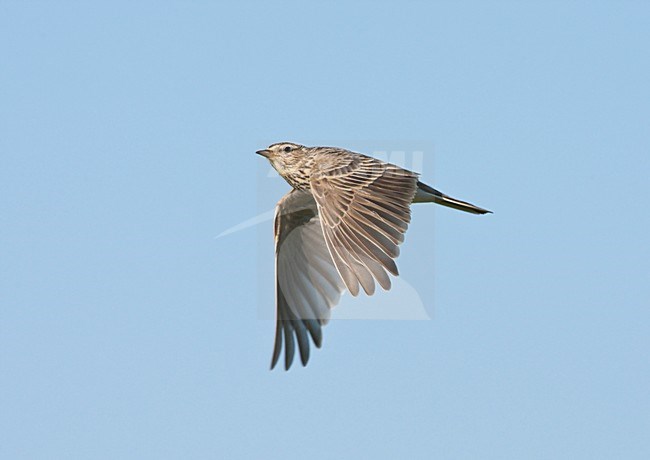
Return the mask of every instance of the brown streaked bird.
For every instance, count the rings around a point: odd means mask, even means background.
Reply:
[[[256,152],[268,159],[277,172],[294,188],[277,203],[274,223],[276,270],[276,333],[271,368],[275,367],[281,354],[283,342],[285,347],[285,369],[289,370],[294,358],[296,341],[303,366],[309,361],[310,338],[319,349],[322,343],[322,327],[328,322],[331,310],[338,302],[342,292],[346,289],[356,297],[362,288],[367,295],[373,295],[376,281],[385,291],[391,288],[389,273],[398,276],[395,260],[409,223],[411,203],[434,203],[474,214],[486,214],[490,211],[448,196],[419,181],[418,174],[365,155],[334,147],[310,147],[283,141]]]

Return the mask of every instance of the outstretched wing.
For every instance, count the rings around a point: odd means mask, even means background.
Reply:
[[[327,323],[330,317],[330,309],[336,305],[345,286],[340,277],[329,254],[323,235],[317,206],[311,193],[304,191],[293,190],[282,198],[276,208],[275,225],[276,259],[276,333],[271,368],[278,362],[282,349],[283,341],[285,348],[285,368],[290,369],[295,353],[295,342],[297,341],[302,364],[306,365],[310,352],[309,335],[317,347],[321,347],[322,339],[321,326]]]
[[[398,272],[394,259],[399,255],[398,245],[402,242],[410,220],[410,206],[417,189],[417,174],[370,157],[341,150],[320,153],[311,176],[311,188],[317,204],[326,243],[336,267],[351,294],[357,296],[360,284],[368,295],[373,295],[375,288],[374,279],[385,289],[391,288],[387,271],[397,276]]]

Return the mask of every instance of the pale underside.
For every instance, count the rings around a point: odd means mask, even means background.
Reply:
[[[296,341],[303,365],[309,360],[309,335],[318,348],[322,342],[321,326],[327,323],[331,309],[338,303],[341,293],[346,289],[354,296],[358,295],[360,286],[369,296],[375,292],[375,281],[384,289],[390,289],[391,283],[388,272],[396,276],[398,272],[394,259],[399,255],[398,245],[402,242],[410,220],[410,205],[416,194],[418,183],[416,174],[369,157],[356,155],[318,163],[320,167],[311,173],[311,191],[292,190],[277,205],[275,223],[276,247],[276,333],[272,367],[278,362],[284,342],[285,352],[285,368],[289,368],[294,358]]]

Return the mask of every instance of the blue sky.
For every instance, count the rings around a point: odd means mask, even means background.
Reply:
[[[650,264],[648,186],[650,171],[650,8],[646,2],[331,2],[327,3],[199,2],[5,2],[0,3],[0,335],[0,457],[13,459],[90,458],[510,458],[649,458],[650,421]],[[288,188],[253,151],[279,140],[344,146],[368,153],[388,151],[422,152],[421,177],[443,191],[496,211],[481,217],[418,204],[398,262],[402,276],[431,321],[339,320],[324,329],[324,348],[313,353],[309,367],[270,372],[273,304],[273,242],[270,222],[216,239],[222,231],[271,208]],[[407,309],[412,303],[379,296],[378,305]],[[341,311],[358,299],[343,298]]]

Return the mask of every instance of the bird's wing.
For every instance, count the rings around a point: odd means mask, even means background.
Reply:
[[[327,323],[330,317],[330,309],[337,304],[345,287],[328,252],[321,227],[317,206],[311,193],[295,190],[290,192],[281,199],[276,208],[275,222],[276,264],[276,333],[271,368],[275,366],[281,354],[283,341],[285,346],[285,368],[290,369],[295,353],[295,342],[297,341],[302,364],[306,365],[309,358],[309,334],[317,347],[321,347],[322,339],[321,326]]]
[[[318,207],[326,243],[335,265],[351,294],[357,296],[360,283],[367,295],[373,295],[375,287],[374,279],[385,289],[391,288],[387,271],[397,276],[398,272],[394,259],[399,255],[398,245],[402,242],[410,220],[410,206],[417,189],[417,174],[370,157],[345,151],[324,153],[322,161],[316,161],[311,177],[311,188]]]

